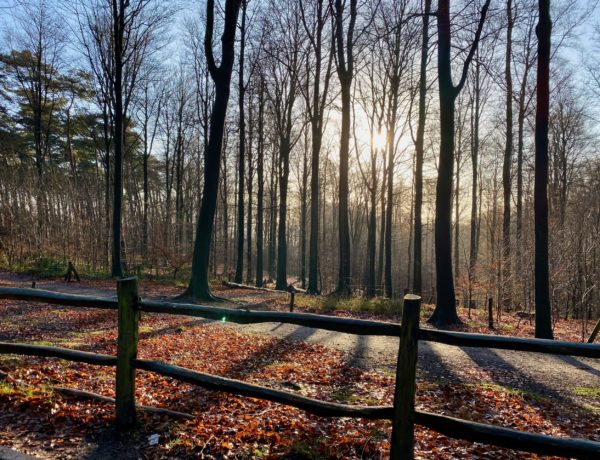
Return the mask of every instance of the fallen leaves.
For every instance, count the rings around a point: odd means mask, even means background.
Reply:
[[[297,409],[255,399],[208,391],[148,372],[139,371],[136,379],[138,403],[192,413],[195,420],[179,421],[155,414],[139,413],[140,427],[127,442],[128,448],[146,458],[348,458],[386,458],[389,453],[390,422],[342,418],[326,419],[313,416]],[[394,377],[388,373],[363,370],[351,366],[343,354],[322,346],[243,334],[218,323],[180,317],[144,314],[141,321],[139,356],[144,359],[156,359],[208,373],[281,388],[315,398],[349,404],[392,405]],[[0,386],[0,443],[59,458],[73,458],[80,450],[100,443],[97,433],[110,432],[113,422],[113,406],[95,401],[81,401],[52,393],[48,388],[53,385],[67,386],[114,397],[114,369],[42,358],[0,356],[0,371],[9,375]],[[497,386],[480,384],[482,369],[463,370],[474,384],[420,381],[417,390],[417,408],[476,421],[556,436],[573,436],[600,440],[597,415],[529,394]],[[0,339],[23,342],[40,341],[83,350],[114,354],[116,339],[116,312],[1,301],[0,306]],[[416,432],[416,457],[425,459],[476,458],[510,459],[527,458],[531,455],[485,445],[453,440],[418,426]]]

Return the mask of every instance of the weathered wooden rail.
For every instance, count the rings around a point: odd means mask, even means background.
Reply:
[[[34,301],[68,306],[111,309],[118,310],[118,331],[117,356],[112,356],[48,346],[0,342],[0,354],[15,354],[58,358],[78,362],[107,366],[116,366],[116,423],[123,430],[135,425],[135,372],[138,368],[211,390],[252,397],[292,406],[323,417],[350,417],[370,419],[387,419],[392,421],[391,459],[413,459],[414,423],[419,424],[450,437],[515,449],[542,455],[558,455],[581,458],[600,458],[600,443],[583,439],[561,438],[525,432],[414,410],[418,340],[430,341],[459,346],[492,348],[594,358],[600,358],[600,345],[432,330],[419,328],[420,298],[411,294],[405,297],[401,324],[333,317],[311,314],[235,309],[143,300],[139,298],[136,278],[127,278],[117,282],[117,299],[111,299],[51,292],[34,289],[0,288],[0,299]],[[199,372],[163,362],[137,359],[138,328],[141,311],[146,312],[192,316],[244,324],[268,322],[280,322],[346,333],[400,337],[393,406],[356,406],[318,400],[293,393]]]

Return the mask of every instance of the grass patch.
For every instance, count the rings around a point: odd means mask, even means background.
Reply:
[[[0,355],[0,363],[6,366],[16,367],[20,366],[24,364],[24,359],[16,355]]]
[[[600,414],[600,406],[584,403],[582,407],[587,410],[591,412],[596,414]]]
[[[320,460],[330,458],[335,458],[338,456],[331,452],[323,453],[319,448],[320,438],[315,438],[311,443],[298,441],[294,443],[291,448],[291,454],[298,456],[303,459],[312,460]]]
[[[324,296],[320,297],[312,296],[298,296],[296,302],[298,306],[306,308],[313,308],[320,311],[328,312],[332,312],[336,310],[344,310],[368,313],[373,313],[389,315],[399,315],[402,311],[403,299],[389,299],[381,297],[369,298],[344,298],[333,296]]]
[[[0,382],[0,396],[5,396],[10,395],[14,393],[14,386],[11,384],[7,382]]]
[[[45,346],[49,346],[53,347],[56,346],[56,343],[50,341],[46,341],[42,340],[43,341],[35,341],[31,342],[32,345]]]
[[[600,399],[600,388],[594,387],[577,387],[573,390],[575,395]]]
[[[376,404],[378,401],[374,398],[362,396],[355,394],[351,387],[344,387],[339,389],[335,390],[330,393],[330,396],[334,401],[342,403],[361,404],[369,405]]]
[[[53,392],[49,387],[43,385],[39,387],[23,385],[21,384],[13,384],[6,382],[0,382],[0,396],[5,396],[16,395],[27,398],[32,398],[36,396],[41,396],[48,397],[52,396]]]
[[[335,390],[330,393],[330,397],[334,400],[338,402],[357,402],[360,398],[356,395],[354,393],[350,387],[346,387],[339,389]]]
[[[493,391],[501,391],[510,394],[519,396],[519,397],[532,399],[536,401],[542,401],[546,399],[543,395],[537,392],[529,390],[525,390],[494,384],[482,383],[477,384],[465,384],[465,386],[469,387],[477,387],[485,389],[489,389]]]
[[[269,454],[269,450],[267,447],[263,448],[256,447],[253,452],[253,456],[256,458],[263,458],[268,456]]]

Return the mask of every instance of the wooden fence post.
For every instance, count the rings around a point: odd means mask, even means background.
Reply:
[[[409,294],[404,297],[398,360],[396,374],[396,381],[394,397],[393,423],[390,459],[410,460],[414,459],[414,406],[416,387],[416,368],[418,349],[418,340],[421,297]]]
[[[489,298],[488,299],[488,328],[490,329],[494,329],[493,310],[493,298],[491,297]]]
[[[116,384],[116,419],[117,427],[121,430],[125,430],[134,426],[136,422],[135,405],[135,369],[132,364],[137,354],[139,311],[138,305],[139,299],[137,277],[119,279],[117,283],[118,305],[118,332],[117,355]]]

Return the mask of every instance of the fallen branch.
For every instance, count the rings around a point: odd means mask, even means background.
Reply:
[[[292,292],[297,293],[306,293],[306,290],[295,286],[291,284],[284,290],[273,289],[262,287],[257,287],[244,284],[241,284],[228,281],[222,281],[223,286],[234,289],[243,289],[255,291],[261,291],[275,293],[288,293]]]
[[[51,388],[53,391],[63,395],[68,396],[85,399],[89,399],[109,403],[114,405],[116,399],[95,393],[66,387],[53,386]],[[190,419],[191,420],[196,418],[191,414],[175,411],[164,408],[160,408],[142,405],[137,405],[136,409],[161,415],[166,415],[178,418]]]
[[[280,293],[285,292],[287,291],[276,290],[262,287],[258,287],[242,284],[226,281],[222,281],[223,286],[234,289],[242,289],[256,291],[262,291],[276,293]]]

